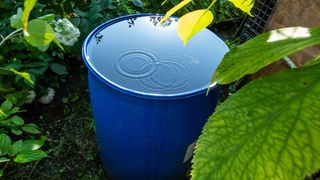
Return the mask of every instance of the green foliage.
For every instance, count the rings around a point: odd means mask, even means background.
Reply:
[[[3,161],[3,165],[15,166],[15,162],[26,162],[30,160],[39,160],[35,158],[25,157],[26,154],[35,157],[44,157],[44,154],[40,152],[27,152],[33,150],[38,150],[43,145],[43,141],[37,140],[42,133],[40,128],[34,124],[30,123],[30,119],[25,118],[19,114],[25,102],[29,91],[34,88],[37,93],[47,89],[47,86],[58,86],[57,81],[62,80],[61,76],[54,76],[53,72],[56,74],[64,75],[68,73],[65,59],[71,59],[70,56],[79,56],[80,43],[75,46],[62,48],[63,43],[57,38],[56,31],[56,20],[64,17],[72,20],[73,24],[80,27],[82,38],[91,30],[98,25],[105,21],[118,16],[137,13],[162,13],[180,2],[179,0],[169,0],[165,5],[161,6],[158,1],[152,0],[148,1],[142,0],[106,0],[71,1],[55,0],[50,1],[42,0],[37,1],[29,0],[24,3],[22,0],[12,1],[6,0],[0,3],[0,32],[2,36],[7,37],[5,43],[1,43],[0,56],[0,67],[8,70],[0,70],[0,101],[4,102],[7,100],[11,102],[12,106],[9,111],[4,114],[0,112],[1,121],[0,131],[10,137],[12,146],[11,155],[5,155],[1,157],[0,162]],[[208,7],[211,1],[202,1],[198,3],[191,2],[175,14],[180,16],[190,11],[191,8],[203,6],[201,9]],[[40,32],[32,30],[32,22],[37,21],[45,29]],[[232,4],[225,0],[220,0],[212,10],[214,15],[225,12],[216,7],[222,2]],[[22,145],[32,141],[41,141],[40,145],[32,145],[33,149],[27,148],[22,148]],[[73,52],[73,55],[65,55],[55,46],[51,46],[51,41],[66,52]],[[49,39],[46,35],[50,25],[55,34],[52,41],[52,31],[49,29]],[[232,18],[232,12],[222,18],[227,19]],[[79,96],[68,100],[68,104],[76,100]],[[23,35],[21,29],[24,27],[26,31]],[[24,39],[26,35],[33,36],[28,39],[28,37]],[[39,29],[39,27],[34,26],[34,29]],[[89,154],[85,159],[90,159]],[[32,86],[31,80],[35,84]],[[1,175],[4,170],[0,170]],[[234,9],[233,5],[229,6]],[[69,141],[71,142],[72,136]]]
[[[60,43],[55,37],[53,40],[53,41],[61,50],[65,51],[63,47]]]
[[[30,151],[25,151],[19,152],[14,160],[14,162],[19,163],[25,163],[33,161],[39,160],[47,156],[48,155],[44,152],[40,150],[32,150]]]
[[[28,151],[37,150],[41,148],[44,144],[44,141],[43,140],[39,140],[29,139],[30,140],[26,140],[22,142],[20,147],[18,148],[22,151]]]
[[[237,176],[241,179],[300,179],[317,171],[320,167],[320,144],[318,140],[320,136],[320,102],[317,98],[320,92],[320,66],[316,59],[303,68],[279,73],[253,81],[234,94],[216,108],[216,110],[207,122],[196,146],[195,156],[193,162],[192,179],[232,179]],[[215,79],[220,83],[227,83],[238,79],[249,72],[254,72],[284,56],[310,46],[320,44],[320,28],[314,28],[310,29],[298,27],[277,30],[260,35],[244,44],[234,48],[225,56],[214,75]]]
[[[16,115],[10,118],[10,122],[11,122],[15,125],[16,125],[20,126],[24,124],[24,120],[20,117]]]
[[[48,14],[44,15],[40,17],[36,18],[39,20],[42,20],[48,22],[54,21],[55,17],[55,14]]]
[[[24,37],[28,43],[30,43],[32,46],[41,47],[48,45],[53,40],[55,36],[54,32],[52,28],[47,22],[42,20],[34,19],[29,22],[27,27],[28,33],[27,35],[25,34],[24,33]]]
[[[97,23],[101,23],[102,22],[104,17],[103,13],[107,6],[107,4],[106,4],[102,1],[95,0],[90,3],[88,8],[87,11],[82,11],[79,9],[74,8],[74,12],[78,17],[73,19],[73,23],[80,28],[82,32],[87,33],[92,30],[92,29],[98,25]]]
[[[16,69],[10,68],[9,71],[10,71],[26,80],[28,82],[32,85],[34,84],[34,82],[31,78],[30,74],[26,72],[21,72],[14,70]]]
[[[0,163],[7,162],[11,160],[6,158],[5,158],[1,157],[0,159]],[[1,170],[2,172],[0,174],[0,178],[2,176],[3,172],[2,168]]]
[[[302,179],[306,176],[316,172],[320,167],[320,113],[319,109],[320,105],[320,101],[316,100],[320,92],[320,66],[317,65],[297,70],[291,70],[260,79],[252,82],[234,94],[218,107],[215,112],[209,119],[197,144],[194,160],[192,175],[194,179],[232,179],[237,176],[240,179]]]
[[[21,8],[18,8],[17,13],[18,14],[13,15],[10,19],[11,28],[12,27],[16,29],[19,29],[23,27],[22,16],[23,16],[23,12]]]
[[[44,10],[37,11],[31,15],[31,11],[35,8],[37,9],[42,8],[40,4],[36,3],[36,0],[27,0],[23,2],[18,0],[17,4],[11,3],[6,1],[4,5],[0,3],[0,8],[2,12],[0,16],[0,21],[1,25],[0,30],[1,35],[0,44],[0,102],[2,102],[0,109],[0,162],[4,164],[0,170],[0,176],[2,176],[4,171],[7,167],[15,165],[15,163],[25,163],[33,161],[37,161],[47,156],[46,152],[40,150],[44,143],[38,136],[42,134],[42,130],[35,124],[30,122],[17,114],[25,110],[20,110],[22,105],[26,103],[31,103],[34,99],[28,100],[28,98],[36,98],[30,96],[29,92],[34,86],[37,79],[45,79],[48,77],[42,77],[52,64],[53,59],[63,59],[64,55],[48,45],[53,41],[59,48],[63,49],[59,41],[70,34],[59,34],[54,28],[56,27],[55,14],[49,13],[38,14]],[[60,74],[66,74],[66,66],[60,65],[56,72]],[[32,19],[29,22],[29,17],[39,17]],[[63,23],[59,30],[64,30]],[[24,5],[24,9],[18,8],[19,6]],[[18,12],[12,16],[10,12]],[[43,51],[51,50],[47,53]],[[72,24],[68,26],[72,28]]]
[[[218,107],[205,126],[202,134],[197,142],[195,154],[193,161],[192,179],[301,179],[313,173],[320,168],[320,144],[318,140],[320,136],[320,112],[320,102],[316,100],[320,92],[320,70],[319,56],[306,64],[304,68],[281,73],[254,81],[233,95]],[[253,73],[285,56],[303,49],[320,43],[320,28],[309,29],[298,27],[281,29],[263,34],[237,47],[233,48],[225,56],[215,73],[212,80],[222,84],[227,84],[239,79],[245,75]],[[193,18],[183,19],[184,16],[193,16],[191,12],[181,17],[177,30],[181,39],[186,43],[192,35],[206,27],[207,26],[196,24],[202,20],[203,14]],[[254,1],[230,0],[236,6],[251,16],[250,12]],[[180,4],[168,11],[162,22],[171,15],[186,4]],[[195,33],[190,33],[196,28]]]
[[[38,126],[34,124],[30,123],[31,124],[26,124],[26,125],[22,127],[22,130],[29,133],[34,134],[38,134],[42,132],[40,131]]]
[[[215,22],[219,23],[220,22],[230,21],[232,20],[244,18],[246,14],[242,11],[234,6],[229,0],[218,0],[210,10],[211,10],[215,18]],[[206,8],[208,6],[207,4]]]
[[[320,40],[320,28],[314,28],[310,29],[299,27],[292,27],[280,29],[265,33],[254,38],[237,47],[233,48],[225,55],[224,59],[218,67],[213,77],[212,82],[217,81],[222,84],[226,84],[234,81],[247,74],[250,74],[256,72],[262,68],[283,57],[290,54],[301,50],[307,47],[319,44]]]
[[[21,135],[23,134],[22,130],[28,133],[35,134],[40,133],[39,128],[34,124],[25,124],[24,120],[19,116],[15,114],[19,112],[20,107],[15,107],[11,101],[7,100],[1,104],[0,113],[0,130],[3,134],[0,134],[0,155],[1,157],[0,162],[9,164],[12,161],[19,163],[24,163],[32,161],[39,160],[46,157],[46,153],[39,149],[43,144],[43,140],[36,140],[32,139],[26,140],[21,139]],[[18,137],[19,141],[13,141],[9,135],[11,133]],[[1,169],[3,175],[4,169]],[[24,135],[24,139],[28,136]]]
[[[184,43],[185,45],[189,39],[195,34],[205,28],[211,23],[213,19],[213,15],[211,11],[206,11],[204,12],[206,13],[199,14],[200,10],[196,10],[196,11],[189,12],[183,16],[182,17],[179,21],[178,23],[178,27],[182,27],[177,29],[179,36]],[[238,8],[250,15],[252,14],[250,12],[254,4],[253,0],[228,0],[231,2]],[[177,11],[181,9],[191,2],[190,0],[184,0],[182,1],[167,12],[160,22],[160,23],[164,23],[163,22]],[[212,0],[210,4],[207,8],[209,10],[213,7],[217,0]],[[183,17],[189,17],[187,21],[182,21]],[[197,14],[197,17],[193,18],[191,17]],[[187,27],[191,25],[193,26],[189,27]],[[164,1],[164,3],[168,1]],[[180,35],[183,34],[183,36]],[[201,17],[204,16],[206,17]],[[188,32],[190,33],[185,33]]]
[[[131,0],[132,3],[137,7],[143,7],[144,5],[144,3],[140,0]]]
[[[64,65],[56,63],[52,63],[50,67],[50,69],[54,72],[59,75],[63,75],[68,74],[66,67]]]
[[[1,156],[7,155],[7,157],[1,157],[0,162],[10,162],[10,158],[14,158],[14,161],[20,163],[24,163],[28,162],[42,159],[42,158],[46,157],[46,153],[44,151],[38,150],[43,144],[42,142],[42,144],[38,141],[30,139],[31,140],[24,140],[26,141],[21,140],[17,141],[12,144],[10,137],[5,134],[1,134],[0,137],[0,152]]]
[[[35,124],[25,124],[24,120],[19,116],[15,114],[21,111],[19,107],[15,107],[11,101],[7,100],[1,104],[0,113],[0,130],[2,133],[0,136],[0,150],[1,162],[11,163],[9,162],[13,160],[20,163],[29,162],[35,160],[39,160],[44,157],[45,157],[46,153],[38,149],[43,145],[43,140],[32,140],[34,139],[27,140],[23,140],[21,136],[23,134],[22,130],[28,133],[35,134],[41,133],[39,129]],[[19,137],[20,140],[14,142],[9,135],[11,133],[15,135],[15,136]],[[24,134],[24,138],[29,137]]]
[[[79,4],[77,2],[71,5],[70,12],[74,18],[72,19],[72,23],[76,25],[80,29],[82,34],[88,34],[92,29],[96,27],[103,22],[116,17],[131,14],[140,13],[139,9],[143,11],[146,6],[147,1],[135,0],[114,1],[110,0],[104,1],[106,0],[93,0],[89,1],[84,1]],[[152,12],[151,10],[147,12]],[[147,4],[151,6],[151,4]],[[159,9],[156,10],[159,11]]]
[[[3,114],[6,115],[7,112],[8,114],[11,109],[13,105],[9,100],[7,100],[1,104],[1,108],[0,109]]]
[[[10,137],[5,134],[1,134],[0,137],[0,154],[3,155],[7,154],[12,145],[11,146],[11,141]]]

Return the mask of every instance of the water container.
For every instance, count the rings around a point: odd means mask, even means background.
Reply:
[[[184,179],[190,164],[195,144],[207,119],[213,112],[219,96],[220,88],[216,83],[209,84],[212,75],[228,49],[224,42],[207,28],[197,34],[184,46],[177,33],[176,28],[179,18],[170,18],[162,24],[158,24],[162,16],[154,14],[139,14],[120,17],[102,24],[91,32],[84,42],[82,52],[84,61],[88,68],[89,87],[97,137],[104,166],[110,179],[123,180]],[[206,91],[209,86],[211,90],[207,97]]]

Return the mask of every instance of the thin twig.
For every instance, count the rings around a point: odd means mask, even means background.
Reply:
[[[2,169],[4,172],[5,170],[9,164],[11,162],[10,161],[6,162],[6,163]]]
[[[35,168],[38,164],[40,161],[40,160],[36,162],[31,171],[28,178],[29,180]]]
[[[18,29],[14,31],[4,38],[2,40],[0,43],[0,45],[1,47],[3,43],[10,38],[15,34],[21,31],[23,29],[21,28],[19,29]]]
[[[214,5],[217,0],[213,0],[207,9],[207,10],[211,10],[209,9]]]

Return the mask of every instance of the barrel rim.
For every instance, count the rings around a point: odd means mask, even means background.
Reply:
[[[143,13],[139,14],[135,14],[123,16],[118,17],[107,21],[98,26],[89,33],[89,34],[84,41],[82,47],[82,57],[84,62],[92,74],[102,82],[106,85],[116,90],[125,94],[134,96],[142,98],[151,99],[165,100],[174,99],[186,98],[203,94],[205,94],[208,88],[211,90],[215,89],[219,85],[215,82],[214,82],[208,86],[204,86],[191,91],[181,92],[183,93],[167,94],[147,93],[131,89],[121,86],[105,77],[97,70],[89,60],[90,58],[87,52],[87,49],[88,45],[91,41],[93,36],[102,30],[118,22],[135,17],[154,16],[164,16],[164,14],[148,13]],[[230,49],[224,43],[224,45],[228,50]],[[171,18],[177,18],[179,17],[171,16]]]

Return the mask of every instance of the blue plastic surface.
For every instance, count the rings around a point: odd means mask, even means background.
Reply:
[[[206,29],[191,38],[187,45],[183,47],[183,43],[179,38],[176,31],[177,18],[171,18],[162,25],[158,25],[161,15],[141,14],[121,17],[107,22],[96,28],[85,40],[82,51],[84,61],[89,69],[89,88],[98,140],[104,165],[110,179],[135,179],[139,180],[150,179],[184,179],[186,171],[189,166],[194,143],[200,134],[203,126],[216,105],[220,90],[218,85],[212,84],[209,96],[205,96],[212,74],[229,48],[213,33]]]

